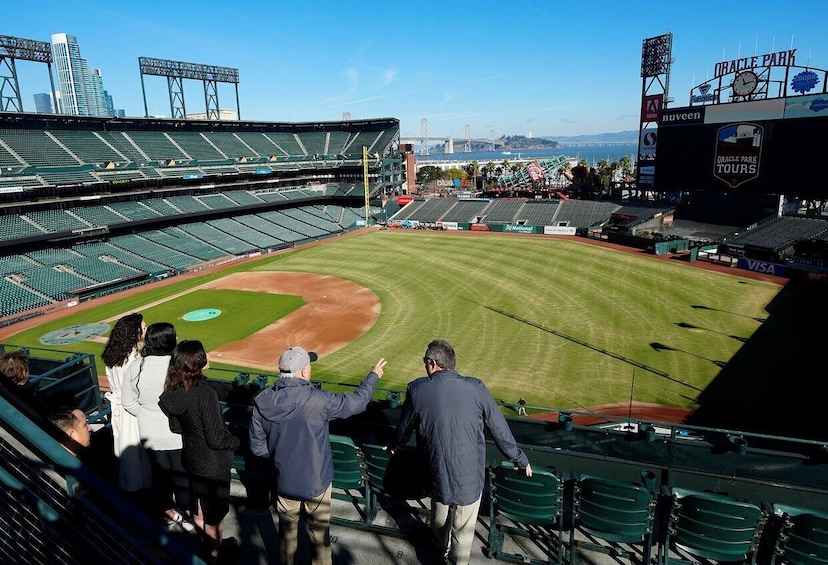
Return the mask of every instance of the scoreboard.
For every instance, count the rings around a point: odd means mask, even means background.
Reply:
[[[750,101],[737,103],[662,109],[659,119],[657,147],[654,170],[654,189],[660,192],[677,192],[701,190],[726,193],[761,195],[782,194],[804,198],[821,199],[828,197],[825,163],[828,131],[828,95],[817,95]]]

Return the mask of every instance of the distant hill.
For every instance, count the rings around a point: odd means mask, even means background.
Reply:
[[[634,144],[638,142],[639,131],[630,130],[632,131],[626,131],[611,133],[605,133],[590,135],[566,136],[561,136],[547,135],[541,136],[542,138],[567,144],[580,143],[629,143]]]

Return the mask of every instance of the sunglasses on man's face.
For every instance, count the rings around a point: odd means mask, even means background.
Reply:
[[[424,357],[423,360],[424,364],[429,365],[435,362],[433,359],[426,357]]]

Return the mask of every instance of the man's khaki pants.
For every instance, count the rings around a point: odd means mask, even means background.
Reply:
[[[439,546],[451,565],[468,565],[475,534],[475,530],[481,498],[478,498],[474,503],[465,506],[455,505],[447,505],[432,500],[431,527],[437,539]]]
[[[302,506],[305,511],[313,565],[331,565],[330,523],[331,513],[331,484],[319,497],[302,501],[294,500],[278,496],[276,507],[279,519],[280,559],[281,565],[293,565],[298,545],[298,525]]]

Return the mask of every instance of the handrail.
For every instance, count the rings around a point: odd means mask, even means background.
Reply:
[[[65,494],[70,498],[85,498],[94,495],[93,499],[84,502],[109,511],[104,513],[111,517],[117,516],[124,532],[128,535],[135,535],[149,540],[154,547],[160,548],[177,562],[195,565],[204,563],[176,539],[172,537],[143,513],[138,511],[127,501],[116,487],[108,483],[62,446],[44,430],[27,418],[3,398],[0,396],[0,423],[2,427],[12,430],[36,456],[66,479]],[[137,552],[146,554],[147,559],[154,563],[159,556],[147,552],[154,551],[136,539],[122,538],[122,541],[128,541]],[[74,487],[79,483],[83,488],[79,490]],[[13,485],[4,480],[3,484]],[[107,548],[100,548],[103,553]]]

